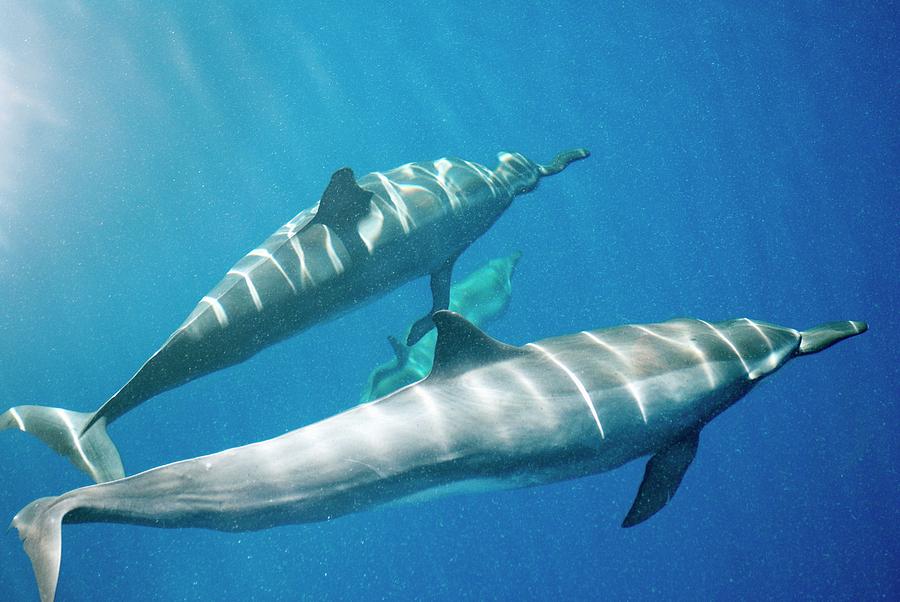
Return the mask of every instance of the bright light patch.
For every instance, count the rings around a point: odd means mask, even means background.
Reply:
[[[17,424],[20,431],[27,432],[23,421],[18,413],[15,408],[9,408],[9,412]]]
[[[301,287],[304,289],[311,285],[316,285],[307,266],[304,252],[300,243],[296,236],[291,236],[290,243],[298,259],[301,273]]]
[[[597,412],[592,399],[580,379],[570,369],[547,350],[536,344],[530,343],[526,345],[535,348],[543,354],[566,374],[576,387],[589,409],[601,435],[601,439],[605,439],[605,434]]]
[[[769,353],[766,359],[766,363],[770,369],[776,368],[779,360],[778,355],[774,352],[774,348],[770,339],[758,325],[750,319],[744,318],[745,321],[753,327],[764,340],[769,350]],[[760,369],[756,369],[748,375],[752,381],[760,377],[765,371]]]
[[[226,274],[237,276],[243,279],[246,283],[252,300],[258,312],[264,308],[263,307],[258,291],[249,274],[238,270],[231,270]]]
[[[286,272],[274,256],[266,249],[256,248],[247,255],[260,257],[271,262],[285,279],[294,293],[298,291]]]
[[[711,324],[703,320],[697,320],[708,327],[722,340],[730,347],[737,357],[748,375],[748,377],[751,377],[751,371],[741,354],[733,343],[722,333]]]
[[[697,359],[707,378],[710,388],[715,388],[715,376],[709,364],[708,358],[698,346],[690,341],[681,341],[658,333],[645,326],[635,325],[634,328],[667,342],[673,345],[688,349]]]
[[[453,166],[452,162],[445,158],[441,158],[434,162],[434,166],[436,171],[435,180],[438,185],[443,189],[447,196],[452,210],[455,212],[461,208],[461,201],[456,191],[452,188],[447,176]]]
[[[75,447],[82,459],[86,467],[88,467],[92,473],[94,468],[92,463],[88,459],[82,447],[79,436],[65,411],[61,409],[55,409],[61,420],[65,425],[69,432],[70,436],[71,436]]]
[[[218,322],[222,328],[227,327],[229,323],[227,314],[219,299],[205,295],[200,301],[206,303],[211,307]]]
[[[322,225],[325,231],[325,244],[326,252],[333,267],[336,273],[339,274],[343,272],[345,268],[335,249],[332,238],[330,229],[326,226]]]
[[[479,371],[472,371],[462,375],[462,380],[467,391],[471,393],[477,401],[477,406],[483,417],[486,423],[498,424],[498,420],[501,416],[500,412],[501,410],[497,401],[498,394],[490,384],[485,382]],[[500,440],[505,442],[509,440],[509,433],[505,425],[500,424],[500,428],[497,429],[497,435]]]
[[[483,167],[466,160],[462,161],[481,179],[487,184],[491,191],[493,197],[497,197],[497,190],[492,173],[488,171]]]
[[[437,400],[422,386],[415,386],[408,389],[420,398],[427,413],[431,417],[434,426],[433,433],[443,449],[448,451],[450,442],[446,430],[445,417],[441,414]]]
[[[384,215],[379,206],[375,203],[371,203],[371,209],[369,214],[358,222],[357,229],[360,238],[365,245],[370,255],[373,253],[374,248],[382,233],[384,221]]]
[[[404,233],[409,233],[411,229],[411,225],[412,220],[407,206],[402,196],[394,184],[383,174],[379,172],[374,172],[374,174],[379,180],[388,194],[390,202],[394,206],[395,212],[397,216]]]
[[[642,395],[637,385],[620,372],[616,371],[623,386],[629,391],[639,409],[645,425],[648,421]],[[583,334],[596,344],[609,351],[621,359],[626,365],[630,365],[630,358],[610,344],[603,341],[598,337],[587,331],[582,331]]]
[[[590,332],[586,331],[582,331],[582,333],[595,343],[618,357],[625,365],[631,365],[631,360],[629,357],[614,346],[602,340],[598,337]]]
[[[527,391],[531,398],[537,402],[536,405],[546,419],[544,424],[549,428],[555,428],[559,422],[559,418],[550,403],[542,402],[546,396],[540,390],[536,384],[525,374],[513,368],[503,367],[504,371],[509,374]]]
[[[774,348],[770,339],[759,326],[757,323],[747,318],[743,319],[753,328],[754,328],[761,337],[765,342],[770,352],[774,351]]]
[[[61,137],[67,128],[66,116],[58,108],[64,104],[65,94],[61,93],[62,85],[57,76],[59,62],[52,46],[45,43],[49,38],[50,25],[31,4],[27,3],[4,3],[2,17],[4,25],[3,33],[16,33],[0,40],[0,250],[8,249],[14,244],[17,230],[14,220],[20,212],[28,212],[29,206],[17,197],[27,196],[33,179],[44,179],[56,166],[46,166],[40,149],[48,146],[58,150],[69,144],[71,140]],[[20,48],[20,41],[26,41],[26,45]]]

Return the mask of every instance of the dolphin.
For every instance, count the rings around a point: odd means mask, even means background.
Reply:
[[[813,354],[868,329],[864,322],[836,322],[801,331],[746,319],[715,323],[691,319],[582,332],[517,347],[494,340],[459,315],[445,310],[434,315],[438,331],[433,369],[427,378],[382,398],[273,439],[163,466],[124,479],[86,487],[30,503],[13,520],[33,565],[42,602],[54,599],[61,556],[61,523],[112,522],[169,528],[197,527],[225,531],[257,530],[288,524],[319,521],[388,504],[420,500],[454,492],[528,487],[605,472],[650,454],[640,488],[622,526],[630,527],[645,521],[669,502],[696,454],[701,428],[793,357]]]
[[[452,269],[456,258],[503,214],[515,196],[534,190],[541,178],[558,173],[574,162],[590,155],[584,148],[559,153],[549,165],[536,164],[518,153],[501,152],[494,170],[459,158],[444,158],[429,162],[410,163],[383,173],[375,172],[356,180],[349,167],[336,171],[318,203],[293,218],[235,264],[163,344],[122,387],[93,414],[32,405],[15,407],[0,415],[0,429],[16,429],[33,434],[98,482],[122,478],[124,471],[120,456],[106,429],[114,420],[156,395],[210,373],[244,361],[266,347],[386,293],[419,276],[431,274],[432,310],[412,326],[406,343],[413,345],[432,328],[431,313],[448,307]]]
[[[451,288],[449,309],[460,314],[475,325],[481,327],[502,315],[507,309],[511,295],[511,278],[522,253],[518,251],[508,256],[491,260]],[[395,358],[376,367],[370,374],[359,402],[367,402],[384,396],[400,388],[423,378],[431,371],[437,334],[431,330],[415,344],[408,347],[392,336],[387,337],[395,353]],[[411,330],[411,325],[406,332],[405,339]]]

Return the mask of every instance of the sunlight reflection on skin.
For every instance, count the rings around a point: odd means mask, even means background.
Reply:
[[[535,343],[528,343],[526,346],[537,350],[565,373],[575,386],[578,391],[585,402],[598,428],[601,439],[605,439],[605,433],[592,398],[582,382],[574,372],[545,348]]]
[[[643,397],[638,383],[632,381],[620,371],[615,371],[622,384],[633,398],[639,410],[645,425],[648,421]],[[632,362],[630,358],[615,347],[615,346],[604,341],[596,335],[587,331],[582,331],[581,334],[585,335],[590,341],[615,355],[622,363],[626,367],[632,367]]]

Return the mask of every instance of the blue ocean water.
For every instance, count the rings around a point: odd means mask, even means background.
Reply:
[[[698,457],[670,505],[643,526],[620,529],[643,473],[642,461],[608,474],[536,489],[450,498],[427,504],[360,514],[318,524],[239,534],[95,524],[65,526],[59,600],[586,599],[900,599],[900,447],[897,442],[900,311],[897,7],[894,2],[770,2],[530,3],[269,3],[251,8],[179,3],[87,3],[0,2],[0,406],[35,402],[91,411],[123,384],[233,262],[320,195],[333,170],[348,164],[359,174],[453,154],[493,166],[496,151],[513,149],[541,162],[567,147],[588,146],[594,155],[522,197],[457,263],[458,278],[490,258],[522,250],[509,311],[489,332],[510,343],[621,323],[693,316],[714,320],[746,316],[799,328],[837,319],[867,320],[871,332],[814,357],[797,360],[704,429]],[[360,310],[271,348],[245,363],[159,396],[111,427],[129,472],[278,435],[340,411],[356,401],[370,369],[392,354],[385,340],[429,307],[427,282],[419,280]],[[31,500],[87,484],[85,478],[39,442],[17,432],[0,432],[0,518],[8,519]],[[0,600],[36,599],[31,567],[13,531],[0,540]]]

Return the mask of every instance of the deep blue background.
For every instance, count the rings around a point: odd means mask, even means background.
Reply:
[[[316,202],[333,169],[349,164],[358,174],[452,154],[493,165],[496,151],[515,149],[540,162],[571,146],[587,146],[594,154],[517,202],[458,262],[459,276],[487,259],[522,249],[510,311],[490,332],[513,344],[587,328],[688,315],[714,320],[746,316],[800,328],[839,318],[868,320],[871,333],[791,365],[705,429],[698,457],[671,505],[638,529],[618,528],[641,479],[642,462],[605,475],[533,490],[471,496],[246,535],[99,525],[66,526],[59,600],[533,599],[900,598],[900,461],[898,391],[900,184],[898,177],[898,11],[893,2],[827,3],[657,2],[586,9],[584,3],[348,3],[333,7],[203,8],[196,3],[140,5],[1,1],[0,46],[0,405],[44,403],[93,410],[129,377],[234,261],[301,209]],[[356,400],[370,368],[391,354],[385,340],[429,305],[424,280],[258,355],[249,362],[165,394],[125,417],[111,428],[130,472],[279,434],[340,411]],[[27,435],[0,433],[0,516],[5,521],[32,499],[86,484],[83,476]],[[16,536],[0,537],[0,600],[32,600],[36,595],[31,569]]]

